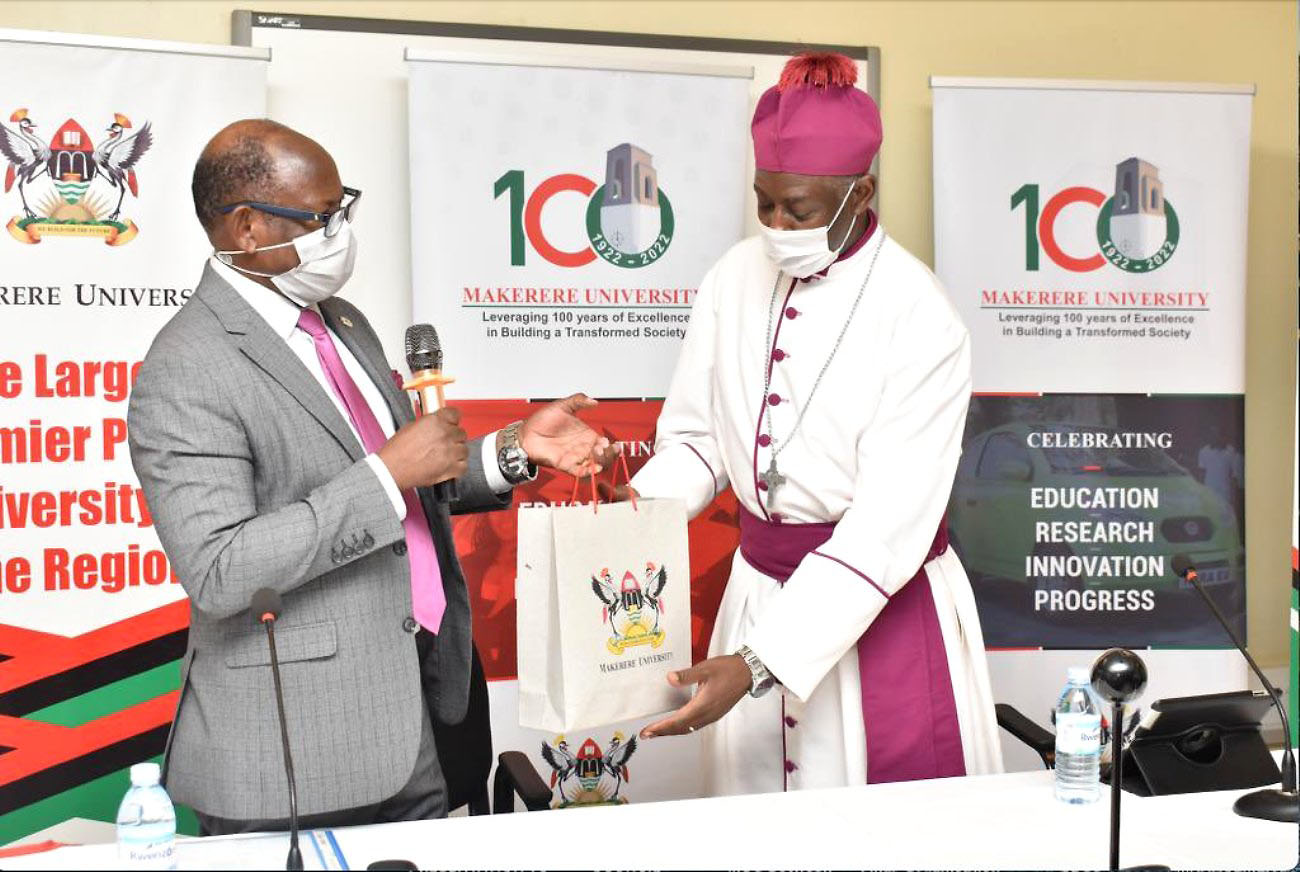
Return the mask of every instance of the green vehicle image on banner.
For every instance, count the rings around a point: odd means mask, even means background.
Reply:
[[[983,601],[999,583],[1015,602],[1013,616],[981,607],[989,644],[1023,644],[1024,619],[1105,625],[1126,614],[1140,616],[1151,627],[1175,622],[1159,620],[1171,608],[1199,617],[1206,610],[1189,586],[1174,574],[1172,556],[1185,554],[1198,569],[1200,579],[1231,618],[1244,618],[1244,551],[1233,505],[1159,447],[1094,447],[1123,437],[1119,431],[1101,426],[1015,422],[988,429],[968,441],[957,470],[949,513],[950,534]],[[1021,622],[1017,638],[999,641],[1001,620]]]

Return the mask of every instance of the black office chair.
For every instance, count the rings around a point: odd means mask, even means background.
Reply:
[[[1047,769],[1053,769],[1055,761],[1055,735],[1030,719],[1010,704],[998,703],[995,707],[996,719],[999,726],[1027,745],[1038,754]]]
[[[517,795],[523,802],[526,811],[536,811],[549,809],[552,801],[552,791],[523,752],[507,751],[498,755],[498,764],[493,781],[492,814],[514,813],[515,809],[514,799]]]

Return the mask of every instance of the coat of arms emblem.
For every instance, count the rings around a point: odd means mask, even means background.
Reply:
[[[611,653],[621,655],[629,648],[642,645],[658,648],[663,644],[666,634],[660,627],[660,620],[664,607],[663,593],[667,583],[666,567],[659,567],[648,561],[644,571],[644,585],[630,570],[625,573],[616,590],[609,568],[605,568],[591,578],[592,591],[603,604],[602,621],[609,624],[612,634],[605,644]]]
[[[100,238],[113,247],[127,243],[137,235],[138,229],[132,220],[121,218],[122,206],[128,191],[135,198],[140,190],[135,167],[154,142],[151,122],[146,122],[133,133],[130,118],[118,112],[105,130],[107,135],[96,145],[77,120],[69,118],[55,132],[48,144],[37,133],[38,127],[27,108],[19,108],[8,117],[14,128],[0,124],[0,155],[5,161],[4,194],[16,189],[23,214],[14,216],[5,227],[18,242],[37,244],[44,235]],[[47,183],[42,197],[28,189],[42,179]],[[97,180],[102,188],[91,189]]]
[[[575,753],[571,752],[566,737],[562,735],[556,737],[554,745],[543,741],[541,751],[543,758],[552,769],[550,784],[553,792],[557,795],[553,806],[557,809],[578,806],[625,804],[627,799],[619,794],[623,785],[629,781],[628,761],[637,749],[637,740],[635,736],[625,741],[622,732],[615,732],[608,746],[603,749],[589,736]]]

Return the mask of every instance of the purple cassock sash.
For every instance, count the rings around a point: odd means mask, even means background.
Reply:
[[[857,644],[868,764],[867,783],[878,783],[964,775],[965,767],[955,701],[941,629],[924,565],[948,549],[947,521],[942,522],[919,571],[891,597]],[[801,524],[768,522],[740,508],[741,553],[750,565],[784,585],[802,560],[830,539],[836,523]],[[868,580],[860,571],[847,567]]]

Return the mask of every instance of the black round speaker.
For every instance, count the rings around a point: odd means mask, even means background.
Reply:
[[[1093,664],[1090,676],[1092,688],[1104,699],[1111,702],[1127,702],[1140,695],[1147,685],[1148,677],[1146,666],[1140,657],[1130,650],[1119,648],[1112,648],[1102,653]]]

